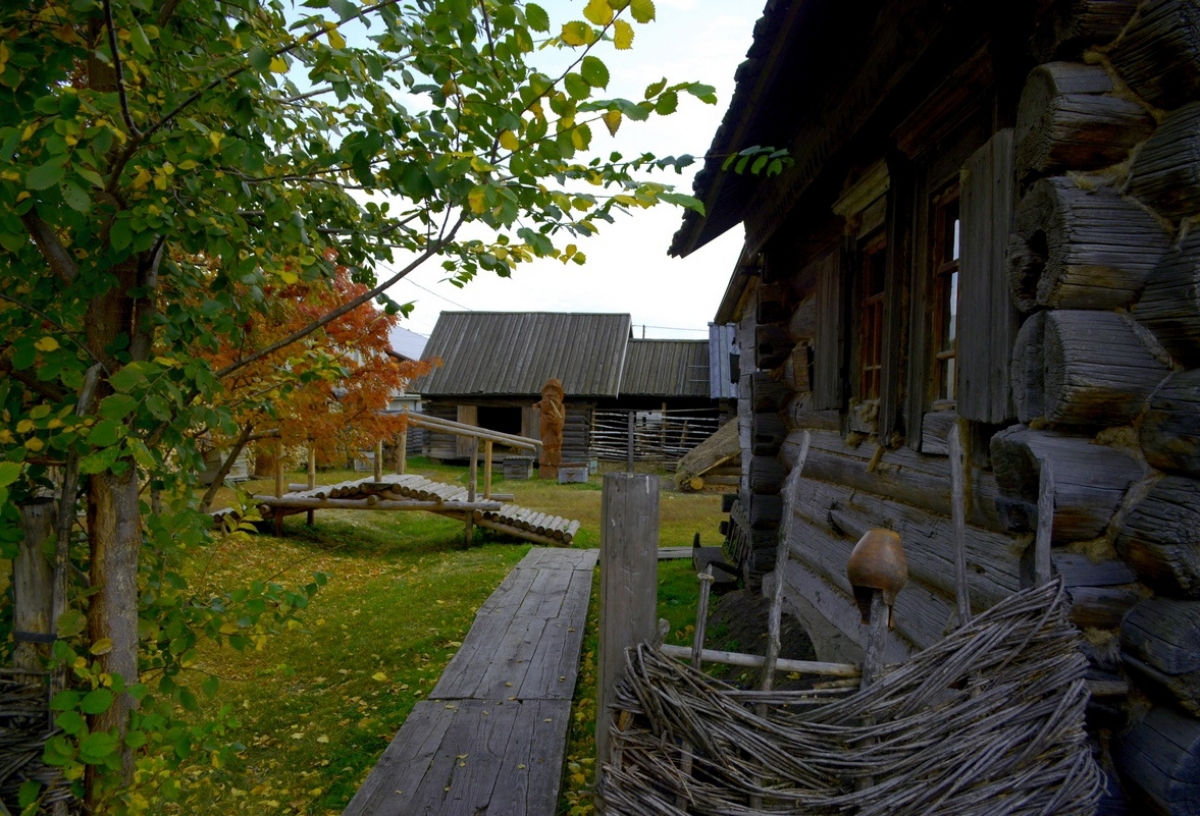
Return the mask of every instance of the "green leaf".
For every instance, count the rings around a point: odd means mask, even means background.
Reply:
[[[769,158],[766,154],[762,154],[755,159],[750,168],[750,173],[753,175],[758,175],[769,160]]]
[[[107,757],[114,753],[117,747],[117,738],[106,732],[95,732],[87,735],[81,739],[79,744],[80,752],[80,759],[87,764],[102,764]]]
[[[636,22],[643,23],[647,23],[655,19],[656,11],[653,0],[631,0],[630,5],[631,14]]]
[[[144,58],[148,59],[153,56],[152,48],[145,32],[139,24],[134,22],[130,28],[131,44],[135,53]]]
[[[659,96],[655,104],[655,111],[661,115],[668,115],[674,113],[678,106],[678,96],[676,92],[672,91],[666,91]]]
[[[271,59],[270,54],[260,45],[252,46],[247,54],[248,61],[252,68],[260,72],[265,72],[269,70]]]
[[[32,190],[41,190],[46,189],[58,183],[64,176],[64,167],[57,163],[46,163],[33,168],[28,173],[26,177],[26,188]]]
[[[525,7],[525,17],[529,27],[536,31],[543,32],[549,32],[550,28],[550,18],[546,11],[541,7],[532,3],[528,3]]]
[[[688,208],[695,211],[702,216],[705,215],[705,209],[703,204],[699,199],[687,194],[672,192],[661,192],[658,197],[663,201]]]
[[[108,447],[117,443],[124,434],[124,427],[121,423],[110,420],[103,420],[95,425],[87,435],[87,443],[97,447]]]
[[[565,44],[575,47],[590,44],[594,38],[594,30],[586,23],[582,21],[572,21],[563,25],[561,34],[561,38]]]
[[[617,19],[614,25],[613,32],[613,39],[614,45],[617,50],[627,50],[631,49],[635,38],[635,33],[633,27],[626,21],[622,19]]]
[[[82,213],[87,213],[91,205],[90,198],[87,192],[73,182],[68,180],[63,183],[60,187],[60,191],[66,204],[73,209]]]
[[[104,419],[116,421],[121,420],[136,408],[138,403],[137,399],[126,394],[114,394],[107,397],[101,402],[97,412]]]
[[[63,711],[73,709],[77,707],[82,696],[77,692],[69,690],[58,692],[51,700],[50,707],[53,710]],[[60,617],[60,628],[62,618],[67,616]]]
[[[6,486],[16,481],[19,477],[23,467],[21,463],[4,461],[6,462],[0,462],[0,487]]]
[[[18,805],[22,810],[36,804],[42,787],[42,783],[33,779],[29,779],[22,783],[18,792]]]
[[[145,375],[139,368],[134,365],[127,365],[118,371],[109,378],[109,384],[116,390],[120,392],[127,392],[145,384],[147,380]]]
[[[58,622],[58,634],[60,638],[70,638],[83,632],[86,627],[86,618],[78,609],[69,609],[60,616]]]
[[[104,472],[113,466],[120,454],[120,447],[112,446],[100,450],[81,459],[79,466],[81,473],[90,475]]]
[[[339,15],[341,21],[345,20],[357,13],[358,9],[351,0],[329,0],[329,7]]]
[[[610,78],[608,69],[602,60],[593,56],[589,55],[583,58],[581,66],[581,73],[584,80],[593,87],[603,88],[607,87]]]
[[[663,91],[667,83],[667,79],[663,78],[662,80],[651,84],[645,89],[644,98],[649,101]]]
[[[579,74],[571,72],[567,74],[564,80],[564,86],[568,94],[575,99],[584,99],[591,95],[591,85]]]
[[[106,711],[111,707],[113,698],[112,692],[106,688],[99,688],[91,691],[83,698],[80,704],[80,709],[84,714],[94,715],[102,713]]]
[[[68,710],[57,716],[54,721],[56,725],[66,733],[70,735],[74,735],[80,732],[84,728],[85,722],[82,716],[78,711],[72,710]]]

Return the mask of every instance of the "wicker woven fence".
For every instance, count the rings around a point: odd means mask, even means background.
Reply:
[[[614,461],[626,461],[631,443],[634,461],[673,464],[716,431],[720,422],[714,409],[672,409],[661,411],[594,410],[590,438],[591,455],[601,460]],[[632,438],[629,418],[633,415]]]

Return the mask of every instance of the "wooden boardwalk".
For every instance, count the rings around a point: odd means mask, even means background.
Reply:
[[[418,703],[345,811],[343,816],[551,816],[555,812],[562,775],[571,702],[575,687],[597,550],[534,549],[517,566],[479,610],[471,630],[427,700]]]

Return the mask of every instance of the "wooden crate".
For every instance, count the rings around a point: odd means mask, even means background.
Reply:
[[[532,478],[533,468],[533,457],[516,457],[510,456],[503,459],[503,474],[505,479],[520,480],[526,480]]]
[[[558,466],[558,481],[560,484],[571,483],[585,483],[588,481],[589,471],[588,463],[563,463]]]

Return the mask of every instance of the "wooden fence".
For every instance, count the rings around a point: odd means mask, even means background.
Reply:
[[[629,453],[632,448],[632,460],[674,463],[718,429],[719,419],[714,408],[639,411],[627,410],[597,410],[593,412],[590,445],[591,456],[607,461],[630,461]]]

